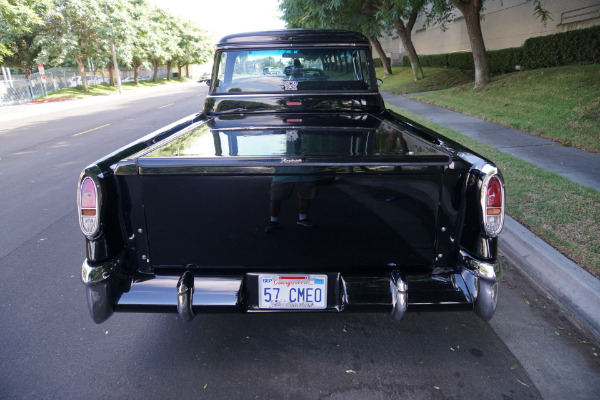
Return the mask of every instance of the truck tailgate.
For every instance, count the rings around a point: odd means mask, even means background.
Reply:
[[[331,115],[269,116],[238,117],[220,117],[181,133],[138,156],[135,163],[142,190],[150,261],[153,266],[257,270],[349,270],[360,267],[385,268],[392,264],[407,266],[433,266],[435,238],[444,169],[451,163],[452,157],[441,149],[417,136],[370,115],[335,116]],[[269,220],[270,192],[273,178],[289,181],[309,180],[317,186],[317,194],[311,202],[310,217],[317,225],[308,229],[298,224],[297,189],[283,205],[280,220],[281,230],[273,234],[264,232]]]

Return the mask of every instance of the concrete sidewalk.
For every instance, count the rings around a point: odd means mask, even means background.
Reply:
[[[456,112],[417,101],[404,96],[381,91],[382,96],[387,103],[457,131],[467,136],[531,163],[539,167],[556,173],[577,183],[600,191],[600,155],[569,147],[562,146],[554,142],[521,131],[485,121]],[[600,281],[513,219],[507,216],[503,232],[500,236],[500,251],[504,256],[544,289],[600,340]]]
[[[489,122],[412,99],[406,96],[398,95],[382,91],[382,96],[385,102],[459,132],[474,139],[505,152],[539,167],[556,173],[571,180],[576,183],[593,188],[600,192],[600,154],[591,153],[571,147],[563,146],[555,142],[518,130]]]

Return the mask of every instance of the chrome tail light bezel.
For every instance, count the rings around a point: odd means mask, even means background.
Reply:
[[[481,188],[481,198],[480,202],[483,227],[486,235],[490,237],[497,237],[503,229],[505,217],[505,189],[503,177],[497,167],[487,163],[482,169],[483,177]],[[496,180],[499,181],[501,201],[500,207],[494,207],[494,209],[500,209],[500,214],[488,214],[488,189],[491,182]],[[495,220],[493,226],[490,222],[493,218]]]
[[[85,172],[84,170],[80,177],[77,189],[77,201],[79,225],[82,232],[88,239],[94,239],[101,235],[102,222],[102,193],[100,181],[97,176]],[[83,203],[82,193],[85,182],[92,182],[95,193],[95,202],[94,207],[83,207],[82,201]],[[91,227],[89,226],[91,220]],[[91,213],[88,211],[94,211]]]

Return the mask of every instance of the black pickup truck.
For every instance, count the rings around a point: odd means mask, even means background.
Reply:
[[[435,310],[473,310],[484,319],[491,319],[496,307],[500,267],[497,237],[504,223],[504,184],[494,164],[443,136],[385,108],[379,91],[367,38],[354,32],[322,30],[284,30],[225,36],[217,45],[209,92],[203,110],[144,137],[95,162],[82,172],[78,188],[78,214],[88,253],[81,270],[90,313],[96,324],[105,321],[114,312],[178,312],[185,322],[202,313],[295,312],[386,312],[398,320],[408,311]],[[263,74],[265,67],[274,73]]]

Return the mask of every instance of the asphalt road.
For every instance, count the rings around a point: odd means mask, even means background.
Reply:
[[[184,84],[167,89],[150,90],[118,99],[86,101],[75,106],[56,107],[48,114],[49,104],[35,105],[41,116],[8,120],[0,125],[0,349],[0,399],[74,399],[87,398],[118,399],[154,399],[185,397],[216,399],[286,398],[381,399],[464,399],[595,399],[600,391],[600,365],[597,345],[549,298],[519,275],[518,270],[507,264],[498,312],[489,324],[470,313],[410,313],[399,323],[382,314],[298,314],[200,315],[186,325],[177,315],[147,314],[116,314],[104,324],[95,325],[89,317],[79,270],[85,255],[83,238],[76,218],[75,191],[79,173],[89,163],[145,134],[201,109],[206,85]],[[0,108],[0,117],[10,111]]]

